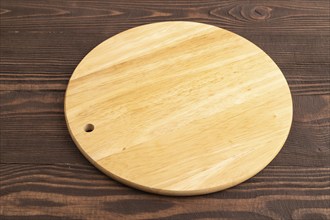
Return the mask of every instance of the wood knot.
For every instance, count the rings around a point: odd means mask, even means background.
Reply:
[[[250,15],[252,19],[259,20],[265,20],[270,18],[271,16],[271,14],[272,8],[265,6],[256,6],[251,9],[251,13]]]

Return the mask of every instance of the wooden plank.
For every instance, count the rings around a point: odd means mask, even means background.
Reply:
[[[1,141],[0,156],[1,162],[8,163],[26,163],[30,162],[47,163],[87,163],[72,141],[66,127],[63,110],[63,104],[64,92],[50,91],[27,91],[16,91],[0,92],[1,108],[0,122],[1,126],[0,141]],[[330,138],[329,134],[330,114],[328,110],[330,107],[330,97],[326,95],[293,96],[294,108],[294,118],[293,125],[288,140],[278,156],[273,162],[276,165],[317,166],[319,167],[329,165],[329,154]],[[46,154],[49,157],[41,157]]]
[[[210,1],[206,2],[194,1],[183,1],[173,4],[169,3],[164,7],[159,7],[163,3],[151,3],[147,1],[133,3],[105,1],[77,3],[73,1],[60,2],[28,1],[3,1],[1,5],[2,9],[1,36],[1,65],[0,76],[1,90],[31,89],[42,90],[65,90],[69,77],[80,60],[89,50],[104,40],[116,34],[129,28],[151,22],[169,20],[192,20],[212,24],[235,32],[250,40],[259,46],[269,54],[279,66],[287,78],[294,93],[299,94],[325,94],[330,84],[330,80],[328,76],[330,67],[329,42],[328,1],[299,1],[249,1],[249,3],[230,1]],[[304,83],[304,88],[296,87],[297,83]],[[26,45],[26,39],[30,41]]]
[[[44,31],[57,32],[67,30],[81,34],[88,33],[98,33],[106,31],[114,26],[123,30],[139,25],[152,22],[168,20],[192,20],[221,25],[224,28],[228,27],[232,30],[243,29],[254,32],[283,33],[298,32],[302,34],[311,33],[316,31],[327,32],[325,28],[330,26],[327,20],[329,14],[328,7],[329,5],[327,0],[312,1],[305,0],[283,1],[279,0],[270,2],[266,0],[259,1],[255,0],[247,2],[223,1],[213,1],[201,2],[197,0],[186,0],[178,2],[174,0],[163,2],[155,2],[147,0],[137,2],[107,1],[103,0],[98,2],[86,1],[78,3],[74,1],[56,2],[58,1],[46,2],[41,0],[33,1],[15,1],[3,1],[1,5],[2,9],[2,31],[6,32],[25,31]]]
[[[63,91],[65,90],[69,79],[73,71],[83,57],[96,45],[111,36],[118,32],[108,34],[97,34],[93,37],[89,35],[77,37],[72,34],[44,34],[30,33],[8,34],[1,37],[1,49],[0,90],[54,90]],[[287,79],[293,95],[329,94],[330,80],[329,76],[330,72],[330,45],[327,37],[319,37],[315,43],[315,36],[309,35],[304,36],[298,35],[287,36],[283,35],[254,35],[254,32],[244,36],[262,48],[278,65]],[[70,38],[73,38],[75,44],[69,44]],[[28,45],[21,39],[29,39]],[[56,41],[61,42],[55,44]],[[24,56],[24,60],[20,59]]]
[[[54,218],[76,219],[98,219],[106,217],[110,219],[203,219],[207,218],[240,219],[326,219],[330,217],[329,201],[330,197],[330,181],[329,176],[330,168],[309,168],[269,166],[255,177],[242,184],[222,192],[196,197],[168,197],[149,194],[126,187],[110,179],[92,167],[80,165],[42,165],[2,164],[0,168],[1,174],[1,187],[0,214],[3,219],[17,218],[50,219]]]

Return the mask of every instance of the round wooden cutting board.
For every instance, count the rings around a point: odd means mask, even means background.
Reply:
[[[288,85],[281,71],[268,55],[251,42],[233,33],[214,26],[192,22],[159,22],[130,29],[108,39],[92,50],[79,64],[72,75],[65,96],[65,115],[70,134],[81,152],[97,167],[111,177],[127,185],[149,192],[168,195],[194,195],[210,193],[231,187],[244,181],[261,171],[280,151],[289,133],[293,113],[291,95]]]

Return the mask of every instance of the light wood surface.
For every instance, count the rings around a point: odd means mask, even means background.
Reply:
[[[137,27],[123,32],[105,41],[91,51],[76,68],[70,80],[65,97],[65,115],[70,134],[80,150],[92,163],[109,176],[123,183],[145,191],[169,195],[199,195],[225,189],[240,183],[253,176],[261,170],[275,157],[282,147],[288,135],[292,120],[292,103],[290,91],[283,75],[274,62],[259,48],[245,39],[231,32],[209,25],[191,22],[162,22]]]

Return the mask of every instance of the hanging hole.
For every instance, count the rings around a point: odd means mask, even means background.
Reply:
[[[84,128],[85,132],[92,132],[94,129],[94,125],[92,124],[86,124]]]

